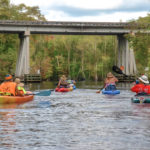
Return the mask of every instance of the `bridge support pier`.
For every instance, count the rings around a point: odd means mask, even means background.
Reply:
[[[29,74],[29,68],[30,70],[29,65],[29,60],[30,62],[29,57],[29,37],[30,33],[31,32],[27,31],[23,34],[21,34],[19,35],[20,41],[20,46],[18,54],[18,60],[17,58],[16,69],[15,76],[20,77],[24,75],[25,74]]]
[[[136,65],[134,56],[134,52],[132,48],[131,50],[129,47],[129,43],[127,39],[122,35],[118,35],[118,67],[123,66],[124,66],[124,70],[123,72],[127,75],[131,75],[136,74],[137,70],[136,69]]]

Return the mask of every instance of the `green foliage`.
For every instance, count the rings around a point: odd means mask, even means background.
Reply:
[[[148,33],[149,34],[144,34],[140,32],[133,35],[132,34],[127,36],[127,37],[131,44],[130,46],[133,47],[135,53],[136,63],[138,71],[138,72],[143,74],[146,73],[145,70],[146,67],[149,67],[150,69],[150,62],[149,64],[150,56],[150,34]],[[145,28],[145,32],[148,29],[150,29],[150,14],[146,14],[148,15],[145,17],[141,17],[137,20],[133,22],[135,22],[140,23],[138,24],[142,25],[140,26]]]
[[[9,73],[14,74],[15,72],[16,63],[17,55],[19,47],[19,42],[18,35],[8,34],[0,34],[0,63],[1,61],[0,68],[0,76],[4,76],[4,75]],[[44,16],[40,13],[39,7],[30,7],[23,5],[25,4],[15,5],[11,4],[9,0],[0,0],[0,20],[45,20]],[[38,54],[38,57],[41,58],[40,54]],[[42,55],[42,50],[41,53]]]
[[[0,70],[0,75],[3,76],[8,73],[12,73],[13,74],[15,70],[16,60],[16,46],[14,45],[17,45],[17,41],[14,40],[16,36],[14,35],[0,35],[0,63],[1,61]]]

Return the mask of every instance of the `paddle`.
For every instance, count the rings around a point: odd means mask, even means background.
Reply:
[[[100,93],[101,91],[102,90],[98,90],[97,92],[96,90],[96,93]]]
[[[51,92],[51,90],[43,90],[39,91],[30,93],[25,94],[27,95],[31,95],[40,96],[50,96]]]
[[[105,89],[104,88],[103,86],[101,89],[100,87],[100,90],[96,91],[96,93],[101,93],[101,90]]]
[[[123,73],[121,69],[119,67],[115,66],[113,66],[112,69],[113,71],[119,74],[121,74],[125,76],[126,78],[127,76],[127,75]]]

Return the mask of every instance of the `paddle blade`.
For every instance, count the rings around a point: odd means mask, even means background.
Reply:
[[[112,69],[113,71],[119,74],[123,74],[122,70],[118,67],[117,66],[113,66]]]
[[[125,74],[124,74],[120,68],[116,66],[113,66],[112,69],[113,71],[119,74],[121,74],[125,76],[125,77],[129,77]]]
[[[36,96],[50,96],[51,92],[51,90],[45,90],[35,93]]]
[[[124,66],[120,66],[120,68],[123,72],[124,69]]]

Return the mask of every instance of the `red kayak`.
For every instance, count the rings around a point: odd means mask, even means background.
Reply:
[[[0,96],[0,104],[20,104],[30,101],[32,101],[34,97],[34,95],[27,95],[23,96]]]
[[[56,88],[55,91],[58,92],[68,92],[74,90],[71,88]]]

